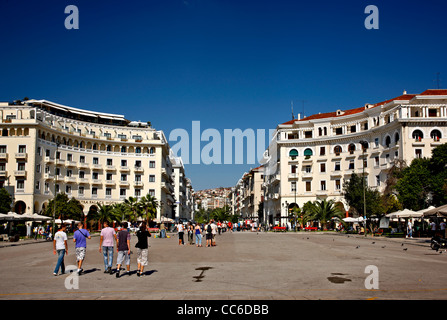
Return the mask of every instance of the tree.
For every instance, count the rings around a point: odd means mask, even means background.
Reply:
[[[158,205],[158,203],[155,197],[149,194],[148,194],[140,199],[140,204],[141,208],[144,213],[144,215],[143,215],[146,219],[147,220],[147,224],[149,224],[149,221],[156,217]]]
[[[310,208],[310,213],[313,220],[319,220],[320,224],[322,225],[324,230],[327,230],[328,224],[331,222],[332,218],[337,218],[342,221],[344,214],[342,210],[336,205],[334,199],[328,200],[325,199],[313,202]]]
[[[120,222],[124,220],[126,212],[126,205],[122,202],[120,203],[114,203],[112,206],[112,211],[114,216],[118,222]]]
[[[0,191],[0,213],[6,214],[11,211],[12,198],[5,188],[1,188]]]
[[[374,217],[380,219],[384,215],[384,211],[381,205],[380,198],[380,193],[376,190],[374,190],[364,184],[363,178],[354,173],[348,181],[344,181],[343,191],[343,195],[350,208],[355,210],[358,215],[361,216],[366,215],[367,219]],[[366,206],[366,213],[364,211]]]
[[[141,214],[141,205],[136,197],[129,197],[127,200],[126,198],[124,202],[125,214],[129,221],[133,221],[137,219]]]
[[[102,228],[101,227],[101,224],[106,221],[107,221],[110,225],[113,220],[115,220],[115,216],[113,210],[113,206],[111,205],[104,205],[100,203],[97,203],[98,209],[97,211],[92,218],[98,221],[98,229]]]
[[[51,199],[43,214],[48,216],[53,217],[54,208],[56,210],[54,216],[58,219],[64,220],[71,219],[76,220],[80,220],[83,215],[83,209],[81,203],[77,199],[73,198],[70,199],[65,193],[58,193],[55,198]],[[56,208],[54,207],[56,203]]]

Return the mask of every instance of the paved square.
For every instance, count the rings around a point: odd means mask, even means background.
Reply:
[[[107,299],[190,300],[245,300],[322,299],[326,300],[407,299],[447,299],[447,253],[438,253],[430,249],[427,240],[407,239],[392,239],[342,235],[334,233],[276,233],[228,232],[217,236],[217,247],[210,248],[185,245],[179,247],[176,235],[168,239],[150,238],[149,265],[145,268],[146,276],[139,279],[136,274],[136,255],[131,256],[131,275],[118,277],[104,273],[103,258],[99,250],[99,236],[89,239],[84,267],[85,273],[79,277],[78,289],[66,289],[66,283],[73,274],[56,276],[52,274],[57,258],[53,255],[51,242],[43,242],[21,245],[0,247],[0,267],[2,280],[0,284],[0,299]],[[365,279],[370,275],[364,271],[368,265],[377,266],[379,290],[365,288]],[[75,264],[74,244],[69,238],[69,253],[65,260],[66,266]],[[136,237],[132,237],[131,246],[135,254]]]

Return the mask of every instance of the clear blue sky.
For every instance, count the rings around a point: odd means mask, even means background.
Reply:
[[[302,111],[303,99],[305,115],[357,107],[398,96],[405,90],[413,94],[438,86],[434,81],[437,72],[441,72],[441,87],[445,88],[447,81],[447,25],[445,0],[412,1],[408,0],[303,1],[185,0],[108,1],[96,0],[81,1],[61,0],[22,1],[2,0],[0,4],[0,102],[24,98],[45,99],[70,106],[125,115],[127,119],[149,121],[168,136],[173,129],[184,128],[190,132],[192,121],[200,121],[202,130],[213,127],[223,133],[223,129],[273,129],[278,124],[291,119],[291,100],[295,106],[295,113]],[[253,165],[217,165],[191,164],[186,166],[186,174],[192,179],[194,189],[235,185],[240,176]],[[379,8],[379,30],[368,30],[364,27],[365,7],[371,4]],[[66,30],[64,8],[75,4],[79,10],[79,30]]]

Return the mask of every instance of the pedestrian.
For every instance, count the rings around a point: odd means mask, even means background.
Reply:
[[[166,228],[164,223],[162,222],[160,226],[160,238],[166,238]]]
[[[409,238],[414,238],[412,237],[413,227],[411,219],[409,219],[407,225],[407,233],[406,238],[411,237]]]
[[[194,238],[194,227],[190,221],[188,224],[188,239],[189,245],[193,245],[194,243],[193,244]]]
[[[445,234],[446,224],[444,220],[442,220],[440,224],[441,237],[444,238],[445,238]]]
[[[99,252],[103,254],[105,270],[104,273],[112,274],[112,269],[114,245],[114,238],[116,243],[117,238],[116,233],[114,229],[110,227],[108,221],[104,221],[103,226],[105,227],[101,231],[100,237]]]
[[[65,272],[64,256],[69,253],[68,252],[68,247],[67,240],[68,240],[66,232],[66,225],[62,224],[60,229],[59,230],[55,235],[53,242],[53,253],[58,255],[58,258],[56,266],[53,273],[54,276],[57,276],[60,268],[61,270],[61,274],[64,274]]]
[[[212,229],[211,222],[210,220],[206,226],[205,225],[206,235],[206,247],[211,247],[212,243]]]
[[[184,227],[182,223],[180,221],[177,225],[178,234],[179,238],[179,245],[184,245]]]
[[[198,247],[202,247],[202,237],[201,228],[199,224],[196,225],[194,231],[195,229],[196,245]]]
[[[73,242],[75,242],[75,250],[78,268],[77,271],[79,275],[83,272],[82,265],[85,258],[87,242],[86,240],[91,238],[90,234],[89,234],[88,230],[84,229],[83,230],[83,225],[81,222],[77,224],[78,230],[75,231],[73,237]]]
[[[431,220],[430,224],[431,230],[431,237],[434,237],[435,236],[437,227],[435,222],[433,221],[435,220]]]
[[[146,222],[143,222],[136,234],[138,241],[136,245],[135,246],[137,249],[137,276],[140,277],[144,276],[144,275],[143,271],[148,262],[148,238],[151,237],[150,233],[147,229],[146,224]]]
[[[211,224],[212,230],[212,246],[216,246],[216,236],[218,232],[218,228],[213,219]]]
[[[123,262],[125,262],[127,267],[127,273],[130,277],[130,242],[131,236],[127,228],[127,222],[122,222],[120,230],[117,235],[117,251],[118,255],[117,260],[117,267],[116,278],[120,278],[120,269]]]

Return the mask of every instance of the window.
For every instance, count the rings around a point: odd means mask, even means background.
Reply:
[[[396,141],[394,141],[396,145],[399,141],[400,139],[399,133],[395,133],[394,140]]]
[[[121,160],[121,165],[122,167],[126,167],[127,165],[127,160]]]
[[[72,161],[73,159],[72,154],[67,154],[67,161]]]
[[[312,166],[308,165],[306,166],[305,167],[305,173],[311,173],[312,172],[311,167]]]
[[[17,170],[20,171],[24,171],[25,169],[25,163],[23,162],[21,162],[17,164]]]
[[[20,153],[26,153],[26,145],[20,145],[18,151]]]
[[[340,171],[341,169],[340,162],[335,162],[335,166],[334,171]]]
[[[24,180],[17,180],[17,189],[22,190],[24,189]]]
[[[351,170],[355,169],[354,160],[350,160],[349,165],[349,170]]]
[[[375,166],[378,167],[379,165],[379,158],[377,155],[375,158]]]
[[[380,186],[380,175],[376,175],[376,186]]]
[[[387,148],[389,148],[391,144],[391,137],[389,136],[387,136],[385,140],[386,149]]]
[[[7,153],[7,146],[5,145],[1,145],[0,148],[0,153]]]
[[[334,151],[335,155],[339,156],[342,151],[342,150],[341,146],[338,145],[334,147]]]
[[[141,147],[137,147],[136,146],[135,153],[140,154],[141,152]]]
[[[48,193],[49,191],[49,183],[47,182],[45,182],[44,189],[45,193]]]
[[[78,195],[84,195],[84,187],[83,186],[79,186],[78,191]]]
[[[321,191],[325,191],[326,189],[326,182],[327,181],[324,180],[320,181],[320,189]]]
[[[67,169],[66,174],[67,177],[72,177],[72,170],[71,169]]]
[[[320,147],[320,156],[324,156],[325,154],[325,147]]]
[[[149,164],[149,168],[155,168],[155,161],[150,161]]]
[[[290,157],[294,158],[293,159],[298,156],[298,151],[296,149],[292,149],[291,151],[290,149],[289,156]]]
[[[37,173],[41,173],[41,164],[37,164],[36,167],[36,171]]]
[[[335,189],[338,191],[342,190],[341,189],[341,180],[337,179],[336,181],[335,179]]]
[[[99,161],[97,157],[94,157],[93,160],[93,164],[99,164]]]
[[[107,166],[112,166],[113,164],[113,160],[112,159],[108,159],[106,160]]]
[[[127,181],[127,174],[121,174],[121,181]]]
[[[431,117],[437,117],[437,109],[429,109],[428,112],[428,116]]]
[[[121,188],[120,191],[120,197],[125,197],[126,195],[126,189]]]
[[[422,149],[415,149],[415,157],[418,158],[422,158]]]
[[[325,173],[326,171],[326,164],[325,163],[321,163],[320,166],[320,171],[321,173]]]
[[[375,144],[376,149],[378,146],[379,148],[379,138],[375,138],[374,142]]]
[[[417,129],[418,130],[414,130],[412,134],[412,138],[416,140],[417,141],[421,141],[422,138],[423,140],[423,135],[422,131]]]
[[[85,163],[85,156],[80,156],[80,163]]]
[[[149,195],[154,196],[155,196],[155,190],[153,189],[149,189]]]
[[[291,173],[296,173],[296,170],[297,166],[295,165],[291,165]]]
[[[37,181],[35,187],[36,190],[40,190],[40,181]]]
[[[311,149],[309,148],[308,148],[304,150],[304,155],[307,159],[308,158],[313,155],[313,153]]]
[[[141,180],[141,175],[135,175],[135,180],[136,182],[140,182]]]
[[[141,189],[135,189],[135,197],[141,197]]]
[[[155,175],[150,175],[149,178],[149,182],[155,182]]]
[[[356,125],[353,125],[350,127],[351,133],[355,133],[356,131]]]
[[[305,138],[312,138],[312,131],[306,131],[304,132]]]
[[[92,196],[97,196],[97,187],[93,187],[92,190]]]
[[[67,194],[71,194],[71,186],[70,185],[66,185],[65,192]]]
[[[98,180],[99,176],[98,172],[93,172],[92,175],[92,179],[94,180]]]
[[[106,196],[106,197],[110,198],[112,193],[112,192],[111,188],[106,188],[105,192]]]
[[[340,128],[336,128],[335,130],[335,134],[338,135],[342,135],[343,134],[343,130],[341,126]]]
[[[79,178],[83,179],[85,176],[85,172],[83,171],[79,171]]]
[[[155,149],[156,148],[152,147],[150,149],[150,154],[154,154],[155,153]]]
[[[109,173],[107,173],[106,176],[106,180],[108,181],[112,181],[113,179],[113,174]]]
[[[135,167],[140,168],[141,168],[141,160],[136,160],[135,163]]]
[[[291,190],[292,192],[296,192],[296,182],[291,182]]]
[[[439,141],[441,138],[441,132],[438,130],[436,129],[431,131],[430,136],[434,141]]]
[[[306,183],[306,192],[310,192],[311,190],[311,183],[312,182],[308,181]]]
[[[350,154],[353,154],[356,149],[355,144],[351,143],[348,147],[348,150]]]

